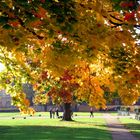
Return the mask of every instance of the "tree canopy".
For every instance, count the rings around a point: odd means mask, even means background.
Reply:
[[[127,105],[134,104],[140,95],[140,58],[139,54],[140,50],[139,43],[139,33],[137,33],[140,28],[140,4],[139,0],[0,0],[0,60],[7,68],[7,70],[1,73],[1,88],[8,90],[6,91],[12,95],[14,105],[18,106],[22,112],[31,111],[30,104],[23,92],[22,85],[24,83],[28,83],[32,84],[35,91],[34,103],[46,103],[50,99],[55,103],[71,103],[74,101],[86,101],[91,106],[106,108],[106,101],[117,92],[122,101],[123,104]],[[105,93],[109,94],[107,97]]]

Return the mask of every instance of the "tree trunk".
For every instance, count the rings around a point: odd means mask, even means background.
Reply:
[[[64,109],[63,120],[68,121],[72,121],[71,115],[72,116],[71,103],[64,103]]]

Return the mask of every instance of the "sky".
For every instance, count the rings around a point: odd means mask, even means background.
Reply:
[[[4,70],[5,68],[5,67],[1,62],[0,64],[0,72]]]

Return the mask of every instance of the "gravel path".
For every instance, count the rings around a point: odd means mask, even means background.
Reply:
[[[133,135],[132,134],[129,130],[124,127],[125,126],[121,124],[117,117],[113,117],[109,115],[111,114],[105,114],[104,117],[107,123],[108,129],[111,133],[112,135],[113,140],[140,140]]]

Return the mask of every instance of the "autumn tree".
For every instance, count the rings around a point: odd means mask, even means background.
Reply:
[[[13,98],[15,105],[19,107],[21,111],[28,112],[29,103],[22,89],[22,83],[29,83],[33,85],[35,91],[35,97],[34,101],[37,103],[43,102],[44,103],[48,102],[50,98],[55,104],[64,103],[65,107],[65,111],[64,120],[71,120],[70,111],[70,105],[74,100],[79,101],[85,101],[92,106],[105,108],[106,103],[104,93],[106,91],[110,92],[112,95],[114,90],[119,89],[118,92],[124,104],[133,104],[138,99],[140,83],[139,79],[140,75],[139,66],[139,47],[137,42],[139,38],[137,31],[140,27],[139,22],[140,11],[139,1],[137,0],[85,0],[16,0],[12,1],[6,0],[0,1],[0,28],[1,62],[5,64],[8,70],[3,74],[1,74],[2,87],[6,88]],[[34,111],[31,108],[30,111]]]

